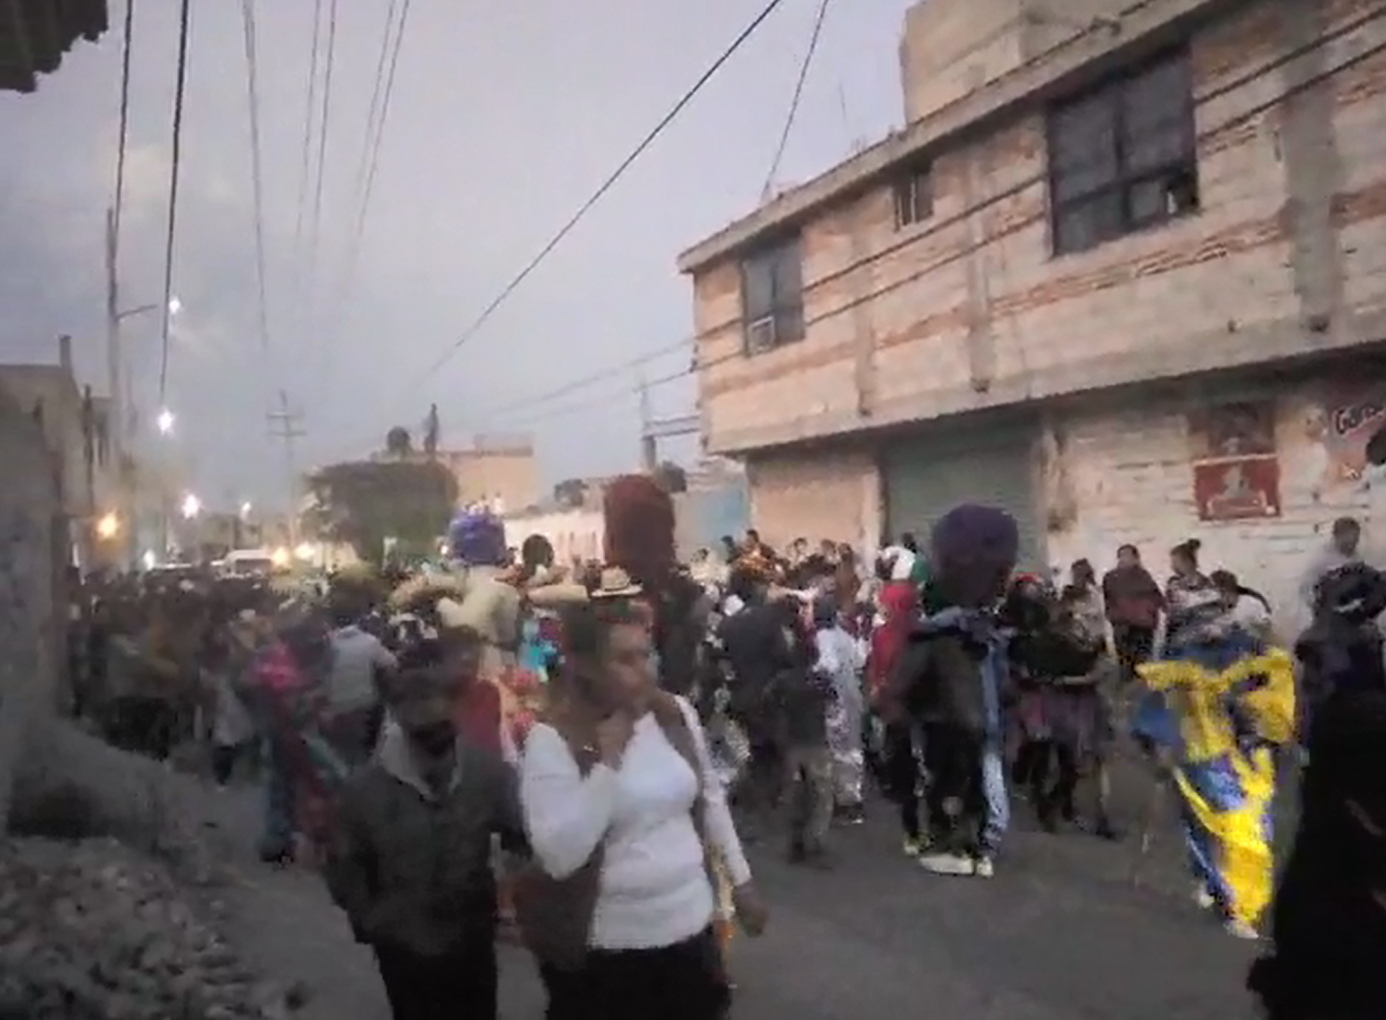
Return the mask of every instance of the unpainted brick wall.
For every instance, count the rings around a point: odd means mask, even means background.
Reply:
[[[36,722],[55,709],[60,665],[58,653],[65,638],[65,617],[58,612],[65,562],[56,472],[39,424],[5,395],[0,393],[0,515],[0,832],[8,819],[10,799],[17,764],[30,749],[28,741]]]

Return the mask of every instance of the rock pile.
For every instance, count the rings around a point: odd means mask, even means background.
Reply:
[[[217,931],[203,906],[187,895],[166,866],[111,839],[70,842],[18,839],[0,843],[0,1020],[279,1020],[291,1010],[285,991],[251,973]]]

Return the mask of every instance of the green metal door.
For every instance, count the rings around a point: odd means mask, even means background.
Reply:
[[[1015,518],[1020,532],[1020,570],[1047,572],[1037,498],[1036,431],[1031,424],[958,430],[898,439],[884,448],[881,466],[887,527],[893,537],[912,531],[923,544],[938,517],[962,503],[988,504],[1005,510]]]

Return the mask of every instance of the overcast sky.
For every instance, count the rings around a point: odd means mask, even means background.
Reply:
[[[638,414],[632,373],[540,406],[533,399],[569,381],[673,343],[691,330],[691,289],[673,267],[677,252],[757,205],[816,12],[817,0],[789,0],[476,337],[428,379],[423,374],[755,14],[763,0],[525,0],[414,0],[354,284],[348,286],[366,122],[387,0],[340,0],[318,259],[308,230],[295,241],[312,25],[310,0],[259,0],[257,7],[268,259],[270,353],[263,351],[257,327],[246,64],[238,0],[194,2],[174,280],[181,304],[170,362],[168,402],[180,417],[176,441],[209,501],[275,497],[283,491],[283,451],[266,437],[265,411],[280,387],[303,414],[305,465],[364,453],[395,423],[416,429],[434,400],[439,404],[445,445],[461,445],[475,432],[530,432],[536,437],[547,478],[620,470],[637,455]],[[34,96],[0,96],[0,361],[52,360],[58,333],[73,334],[82,376],[104,389],[102,230],[113,192],[123,8],[112,0],[112,30],[98,45],[80,44]],[[897,41],[907,0],[836,0],[828,19],[779,179],[784,185],[810,178],[848,155],[857,139],[875,139],[901,120]],[[174,0],[136,0],[131,123],[120,280],[126,309],[161,299],[178,8]],[[158,409],[159,320],[155,314],[126,320],[127,359],[146,420]],[[655,390],[657,414],[692,410],[691,378]],[[687,367],[686,349],[646,366],[653,379]]]

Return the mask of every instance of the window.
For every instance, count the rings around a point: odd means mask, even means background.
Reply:
[[[1199,206],[1191,67],[1187,51],[1160,60],[1051,109],[1048,120],[1050,195],[1053,249],[1057,255],[1086,250],[1112,239],[1197,211]]]
[[[912,169],[894,185],[894,205],[897,230],[929,220],[933,213],[932,167],[928,165]]]
[[[801,245],[797,237],[764,249],[742,262],[742,296],[746,352],[751,355],[803,339],[805,330],[804,315]]]

